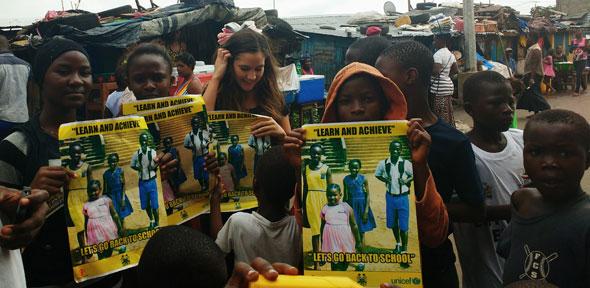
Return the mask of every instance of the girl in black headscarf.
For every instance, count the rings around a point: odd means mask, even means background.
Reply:
[[[88,54],[83,47],[73,41],[61,38],[54,38],[45,44],[38,50],[33,69],[35,80],[41,89],[42,108],[40,113],[18,128],[0,143],[0,183],[17,187],[28,186],[34,188],[47,190],[51,196],[49,203],[51,215],[47,219],[39,234],[23,252],[23,259],[28,287],[56,285],[58,287],[73,284],[72,265],[68,245],[66,226],[64,225],[65,213],[62,188],[73,175],[59,165],[52,164],[53,160],[59,161],[60,155],[59,151],[58,132],[60,124],[76,121],[76,111],[83,106],[92,85],[92,73]],[[121,280],[119,275],[108,279],[99,279],[96,284],[102,287],[111,287]]]

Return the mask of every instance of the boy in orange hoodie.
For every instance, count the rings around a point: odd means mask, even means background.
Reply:
[[[365,64],[355,62],[348,65],[338,72],[333,81],[329,91],[322,123],[390,120],[405,120],[407,112],[405,97],[396,85],[373,67]],[[413,166],[416,198],[416,207],[418,222],[418,229],[421,243],[430,247],[435,247],[445,241],[447,235],[449,220],[444,204],[436,189],[427,161],[428,152],[431,141],[429,136],[422,126],[419,120],[410,120],[407,136],[410,142]],[[288,147],[300,148],[305,142],[304,129],[295,129],[285,137],[285,142]]]

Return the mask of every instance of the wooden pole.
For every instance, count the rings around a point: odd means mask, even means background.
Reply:
[[[463,5],[464,34],[465,40],[465,62],[466,72],[473,72],[477,71],[476,66],[476,41],[475,28],[474,13],[473,0],[464,0]]]

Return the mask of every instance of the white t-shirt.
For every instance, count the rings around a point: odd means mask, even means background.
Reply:
[[[454,63],[456,63],[456,60],[453,54],[452,54],[447,47],[439,49],[433,56],[434,62],[443,66],[439,76],[431,76],[431,85],[430,92],[438,96],[443,96],[452,95],[454,91],[454,86],[452,81],[450,77],[449,78],[451,68]]]
[[[22,260],[20,250],[7,250],[3,248],[0,248],[0,287],[25,288],[26,286],[25,274]],[[3,227],[3,222],[6,222],[4,216],[0,212],[0,227]]]
[[[237,212],[230,217],[217,236],[216,243],[224,253],[234,252],[236,261],[241,261],[249,263],[257,257],[261,257],[267,260],[271,263],[278,262],[283,262],[298,267],[302,255],[301,250],[302,244],[300,229],[296,221],[294,216],[288,216],[276,222],[271,222],[256,212],[252,212],[252,214]]]
[[[488,223],[454,223],[454,235],[463,273],[463,288],[482,287],[503,287],[502,280],[504,261],[496,252],[496,244],[508,223],[504,221],[496,221]],[[484,192],[485,205],[509,205],[511,194],[525,183],[522,177],[525,173],[523,161],[523,131],[518,129],[511,129],[503,133],[508,143],[502,152],[494,153],[487,152],[472,144],[476,162],[476,167],[480,176]]]
[[[145,154],[142,152],[141,148],[139,149],[132,155],[131,164],[132,167],[139,167],[142,169],[139,171],[139,180],[148,180],[152,178],[156,177],[156,172],[153,168],[157,167],[157,163],[153,160],[156,158],[157,154],[155,150],[148,147]],[[147,155],[151,153],[151,156]]]
[[[391,164],[391,160],[390,158],[380,161],[375,171],[375,176],[384,177],[382,178],[390,179],[390,183],[386,183],[387,191],[389,194],[396,195],[405,194],[409,193],[409,185],[403,185],[400,193],[400,181],[397,181],[401,178],[404,181],[412,177],[413,174],[411,162],[400,157],[396,164]],[[400,176],[399,165],[403,165],[403,175]],[[388,176],[387,173],[386,164],[390,164],[390,169]]]

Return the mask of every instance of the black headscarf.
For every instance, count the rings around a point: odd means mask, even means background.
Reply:
[[[35,58],[33,69],[33,74],[36,82],[42,90],[43,80],[48,69],[53,62],[60,56],[66,52],[73,51],[78,51],[85,55],[88,59],[90,58],[86,50],[78,43],[68,39],[59,37],[55,37],[40,47]]]

